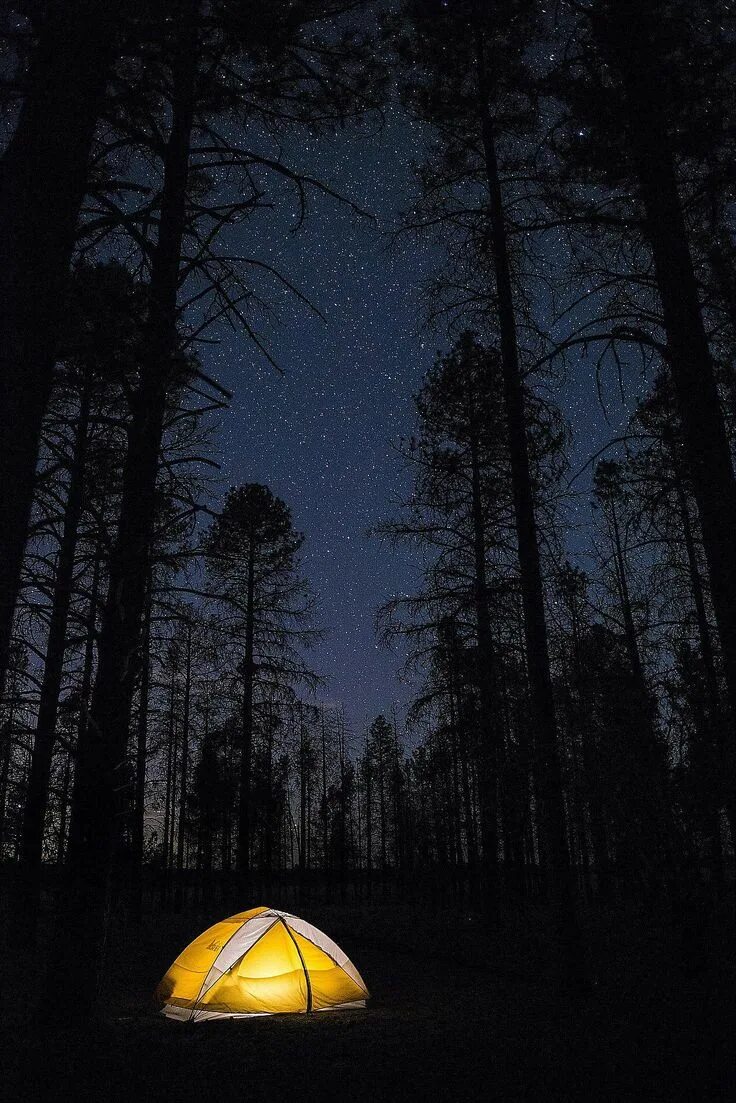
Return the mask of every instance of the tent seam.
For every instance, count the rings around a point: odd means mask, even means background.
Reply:
[[[260,918],[261,916],[255,916],[243,921],[226,941],[221,948],[215,960],[216,960],[229,944],[230,941],[253,919]],[[236,959],[232,964],[230,968],[239,960],[241,960],[272,928],[278,920],[276,918],[273,924],[270,924],[243,954],[240,959]],[[201,985],[194,1002],[192,1010],[192,1015],[196,1014],[196,1005],[203,993],[205,983],[211,969],[215,967],[214,962],[213,962]],[[216,981],[206,990],[209,991],[218,982]],[[263,915],[267,913],[260,913]],[[225,974],[222,972],[221,976]]]
[[[304,958],[291,930],[283,917],[278,917],[284,926],[297,952],[304,973],[307,989],[307,1003],[306,1012],[309,1013],[312,1011],[312,990],[311,979],[308,972]]]

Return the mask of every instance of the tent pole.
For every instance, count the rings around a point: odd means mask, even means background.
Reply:
[[[306,1013],[312,1012],[312,993],[311,980],[305,964],[304,959],[298,944],[292,932],[283,917],[279,917],[295,947],[301,963],[305,978],[307,989],[307,1000]]]

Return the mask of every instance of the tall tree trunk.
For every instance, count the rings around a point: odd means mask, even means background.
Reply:
[[[250,846],[251,788],[253,727],[253,704],[255,671],[254,658],[255,584],[255,541],[251,538],[249,550],[246,597],[245,650],[243,665],[243,694],[241,728],[238,829],[236,863],[236,870],[242,881],[244,887],[250,872]]]
[[[346,900],[346,830],[347,826],[345,751],[345,728],[344,713],[341,712],[339,721],[338,740],[340,779],[339,797],[340,833],[339,841],[340,863],[340,890],[342,902]]]
[[[476,835],[475,817],[472,798],[467,732],[464,725],[460,723],[459,730],[461,734],[460,747],[460,758],[463,812],[464,830],[470,879],[472,883],[478,864],[478,849]]]
[[[172,727],[171,762],[170,806],[168,848],[166,858],[166,868],[167,872],[165,901],[167,908],[173,904],[173,896],[172,889],[175,876],[174,864],[175,846],[175,841],[177,837],[177,814],[179,771],[179,744],[180,740],[178,731]]]
[[[460,868],[464,862],[464,856],[462,840],[460,782],[459,745],[457,727],[454,716],[451,716],[449,727],[449,738],[451,762],[451,775],[453,858],[457,871],[457,884],[460,885]]]
[[[502,193],[497,159],[495,132],[490,110],[490,90],[479,18],[476,13],[478,102],[489,197],[489,212],[496,290],[505,404],[520,573],[527,663],[532,707],[535,721],[538,774],[538,792],[541,799],[546,846],[550,862],[561,938],[564,944],[570,978],[574,984],[583,983],[581,941],[574,904],[572,877],[568,847],[556,718],[549,657],[543,586],[527,437],[524,392],[519,360],[510,263]]]
[[[174,907],[177,912],[182,912],[184,901],[185,852],[188,785],[189,739],[190,706],[191,692],[191,646],[192,628],[191,623],[188,619],[186,629],[185,674],[181,743],[181,756],[179,802],[179,821],[177,841],[177,865]]]
[[[267,884],[270,890],[273,863],[273,823],[275,802],[273,795],[274,791],[273,774],[273,742],[274,738],[273,715],[273,703],[269,700],[266,721],[266,804],[263,816],[264,821],[263,838],[263,868],[266,874]]]
[[[706,610],[704,589],[699,566],[691,517],[684,486],[679,473],[675,468],[675,487],[682,526],[683,541],[685,546],[691,590],[695,610],[701,654],[706,677],[706,686],[712,710],[717,713],[720,697],[711,630]]]
[[[642,765],[652,773],[651,781],[656,783],[657,761],[657,748],[652,713],[651,699],[642,662],[629,587],[628,570],[615,502],[610,501],[611,531],[621,614],[624,627],[624,637],[627,655],[638,701],[637,720],[645,746],[639,749]]]
[[[488,600],[486,565],[486,542],[481,485],[478,426],[473,426],[470,440],[471,462],[473,537],[474,551],[474,600],[480,674],[479,695],[482,736],[479,759],[480,824],[485,878],[484,909],[490,921],[497,920],[500,907],[498,867],[498,769],[500,737],[497,697],[497,671]]]
[[[71,769],[72,755],[70,751],[66,751],[64,757],[64,767],[60,794],[59,829],[56,862],[57,866],[63,866],[66,846],[69,794],[71,778]]]
[[[311,757],[308,758],[306,781],[306,836],[305,859],[305,869],[311,868],[312,854],[312,796],[311,773]],[[311,743],[308,741],[308,749],[311,753]]]
[[[143,898],[143,869],[145,838],[145,804],[150,678],[151,581],[149,576],[144,610],[144,618],[141,654],[141,673],[139,689],[139,702],[136,733],[136,755],[134,809],[132,840],[133,889],[132,896],[132,917],[134,922],[138,924],[142,922]]]
[[[615,501],[610,502],[611,529],[617,585],[622,618],[624,626],[624,637],[628,659],[642,710],[649,711],[649,695],[639,648],[630,595],[627,566],[625,559]]]
[[[166,403],[177,346],[177,298],[193,114],[196,66],[198,3],[189,0],[182,11],[178,54],[172,66],[173,80],[171,129],[164,156],[164,176],[158,239],[152,261],[148,318],[141,353],[141,380],[133,402],[117,536],[110,559],[108,593],[98,647],[98,667],[88,727],[79,748],[73,799],[67,882],[49,972],[50,1006],[67,1005],[82,1019],[93,1012],[107,924],[107,904],[117,806],[117,780],[126,757],[132,697],[134,690],[155,509],[155,495]]]
[[[321,776],[322,782],[321,786],[322,816],[322,850],[323,872],[325,883],[329,887],[329,861],[328,836],[327,776],[326,751],[326,739],[324,706],[321,706]]]
[[[633,795],[642,833],[636,845],[638,861],[632,852],[629,858],[632,874],[652,868],[656,878],[662,860],[668,868],[672,888],[674,828],[669,799],[667,769],[663,750],[657,740],[651,698],[647,685],[635,625],[628,579],[628,570],[615,501],[610,500],[611,534],[621,614],[624,626],[624,639],[635,690],[635,712],[631,726],[635,739],[632,749],[632,766]]]
[[[364,760],[366,804],[366,876],[369,901],[372,896],[372,882],[373,860],[372,846],[373,842],[372,836],[373,830],[372,799],[372,775],[370,759],[370,745],[368,737],[366,737]]]
[[[704,550],[710,578],[713,607],[720,641],[731,715],[732,738],[728,783],[731,793],[736,786],[736,630],[736,481],[729,442],[702,314],[673,155],[657,77],[658,67],[653,45],[657,40],[649,7],[634,0],[626,0],[610,6],[608,14],[594,23],[603,51],[623,78],[628,138],[645,216],[645,232],[651,246],[668,347],[668,361],[682,430],[689,473],[700,519]]]
[[[384,737],[382,733],[378,746],[378,775],[379,797],[380,834],[382,884],[385,890],[385,879],[387,864],[387,826],[385,780],[385,754]]]
[[[588,843],[588,832],[585,814],[585,788],[583,783],[584,773],[582,762],[582,739],[577,729],[575,711],[570,694],[568,692],[570,724],[570,750],[572,773],[570,788],[570,802],[572,807],[580,857],[580,883],[585,899],[589,901],[592,895],[590,872],[590,849]]]
[[[394,863],[398,874],[403,870],[403,848],[402,783],[401,758],[395,705],[392,710],[393,752],[393,795],[394,843]],[[458,860],[461,861],[462,849],[460,838],[459,791],[457,761],[457,738],[454,725],[452,729],[454,765],[454,793],[456,824],[456,833],[458,852]]]
[[[600,772],[597,766],[592,727],[590,720],[591,705],[584,675],[579,615],[573,604],[571,608],[571,618],[573,653],[573,682],[578,698],[578,710],[581,714],[580,732],[582,767],[588,807],[591,841],[596,877],[596,895],[601,902],[608,903],[611,893],[611,875],[603,808],[600,796]]]
[[[12,628],[31,507],[42,421],[51,389],[53,365],[60,330],[75,230],[86,182],[91,145],[115,51],[116,33],[123,22],[127,0],[108,5],[95,0],[51,0],[45,5],[28,79],[28,88],[11,141],[0,164],[0,364],[0,563],[0,698],[4,689]]]
[[[701,786],[700,796],[702,811],[709,835],[715,888],[718,893],[722,891],[724,875],[721,830],[721,808],[724,801],[723,783],[724,761],[724,721],[710,626],[706,610],[704,590],[696,549],[691,517],[684,485],[672,451],[675,486],[687,559],[701,654],[705,675],[709,727],[715,727],[716,736],[712,746],[704,731],[699,739],[703,746],[699,749],[706,763],[705,784]],[[725,803],[732,837],[736,838],[736,804],[726,798]]]
[[[90,411],[90,386],[87,378],[82,388],[54,586],[46,652],[23,816],[21,840],[21,872],[16,917],[30,946],[35,944],[40,905],[43,840],[66,646],[66,632],[71,601],[79,525],[83,511],[85,492],[84,487]]]
[[[83,739],[85,730],[88,724],[94,666],[95,648],[97,637],[97,621],[99,609],[99,592],[103,553],[101,537],[98,533],[95,550],[86,625],[85,646],[82,667],[82,678],[80,688],[80,708],[77,735],[78,746]]]
[[[0,743],[0,864],[4,861],[4,856],[7,816],[7,806],[12,748],[15,713],[15,700],[11,700],[7,717],[0,730],[2,737]]]
[[[169,702],[166,756],[165,796],[162,853],[161,902],[163,907],[168,907],[170,896],[170,863],[171,841],[173,837],[173,817],[174,779],[176,751],[176,725],[175,714],[176,692],[175,664],[172,657],[172,664],[169,691]]]
[[[304,732],[303,705],[299,702],[298,712],[299,716],[300,786],[300,830],[299,863],[303,889],[303,881],[307,865],[307,745]]]

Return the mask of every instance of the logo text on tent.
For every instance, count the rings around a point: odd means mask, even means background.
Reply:
[[[217,939],[213,939],[213,941],[206,948],[210,950],[217,951],[221,949],[222,945]]]

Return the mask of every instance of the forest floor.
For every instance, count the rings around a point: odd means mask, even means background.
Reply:
[[[221,913],[221,908],[180,916],[158,913],[139,929],[121,927],[112,931],[104,992],[104,1020],[84,1033],[66,1026],[61,1007],[58,1029],[39,1031],[13,1004],[22,1004],[35,984],[33,966],[16,955],[5,972],[4,1024],[0,1041],[2,1100],[95,1100],[299,1101],[460,1100],[702,1101],[736,1098],[733,1007],[736,973],[725,952],[727,932],[684,961],[680,941],[665,929],[623,910],[585,919],[593,993],[584,999],[567,996],[553,965],[541,917],[509,918],[493,937],[462,912],[394,904],[329,906],[303,902],[298,911],[329,933],[354,960],[373,994],[366,1010],[184,1025],[155,1013],[149,994],[182,947]]]

